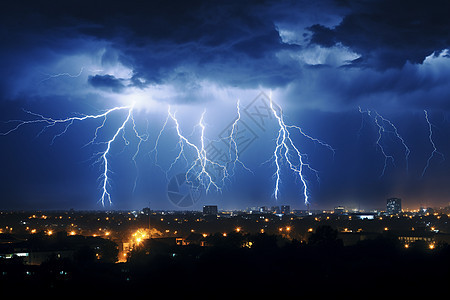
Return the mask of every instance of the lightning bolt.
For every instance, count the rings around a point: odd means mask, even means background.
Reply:
[[[386,130],[383,125],[383,124],[379,122],[379,119],[377,115],[374,118],[375,123],[378,128],[378,137],[376,141],[376,144],[379,148],[381,152],[384,157],[384,165],[382,171],[380,175],[380,178],[384,176],[387,165],[389,159],[392,163],[395,167],[395,161],[393,156],[391,155],[386,154],[385,150],[381,142],[383,134]],[[370,115],[370,110],[369,112],[369,117]]]
[[[81,122],[91,120],[101,120],[100,124],[94,130],[92,139],[82,147],[93,145],[104,145],[104,150],[93,154],[94,164],[101,164],[101,173],[99,177],[101,193],[99,202],[103,205],[107,204],[112,205],[111,188],[111,165],[110,161],[112,145],[121,138],[127,147],[130,143],[125,132],[132,132],[138,141],[132,159],[136,172],[136,177],[133,187],[133,193],[137,187],[138,171],[137,158],[140,152],[142,143],[147,142],[149,138],[148,123],[146,132],[142,133],[138,132],[136,121],[133,115],[135,103],[130,105],[114,107],[101,113],[88,115],[81,114],[63,119],[56,119],[26,110],[23,111],[31,116],[32,120],[11,120],[6,123],[14,124],[12,128],[0,134],[4,136],[8,135],[27,125],[43,124],[43,129],[37,134],[37,138],[50,128],[59,125],[63,126],[63,130],[52,137],[51,144],[59,137],[65,134],[75,122]],[[206,110],[202,114],[200,119],[195,128],[201,129],[198,146],[182,133],[176,114],[168,105],[167,117],[156,139],[153,150],[155,154],[155,164],[157,160],[159,141],[170,120],[174,122],[178,141],[179,152],[166,173],[183,157],[188,164],[185,180],[193,185],[198,184],[208,192],[212,189],[220,191],[226,179],[230,176],[227,166],[229,162],[221,163],[214,161],[208,156],[205,136],[206,128],[204,121]],[[236,141],[237,127],[241,117],[240,112],[240,103],[238,100],[237,105],[238,116],[231,127],[230,135],[225,138],[229,143],[229,156],[233,166],[233,172],[236,164],[240,164],[247,170],[251,172],[239,158],[239,153]],[[126,116],[115,129],[111,138],[106,141],[98,141],[101,129],[105,127],[109,116],[118,111],[126,112]],[[194,159],[189,160],[187,153],[189,148],[189,153],[194,152]]]
[[[140,151],[141,144],[148,141],[149,136],[148,129],[148,121],[147,119],[146,133],[140,135],[136,127],[136,123],[134,118],[132,114],[131,116],[133,125],[132,128],[135,135],[138,139],[139,141],[137,145],[136,150],[133,156],[132,155],[132,160],[134,164],[136,171],[136,175],[133,187],[133,194],[135,191],[137,186],[138,176],[138,167],[136,159]]]
[[[111,145],[116,139],[120,132],[123,131],[126,125],[132,117],[132,115],[134,104],[128,108],[128,112],[127,116],[125,120],[122,124],[117,130],[111,139],[107,143],[107,147],[101,156],[101,160],[103,161],[104,170],[100,178],[102,182],[102,195],[100,201],[104,207],[105,201],[106,199],[110,205],[112,204],[111,197],[110,193],[108,189],[110,186],[109,181],[109,177],[108,173],[110,172],[109,167],[108,155],[110,154]]]
[[[204,188],[207,194],[212,187],[217,191],[221,191],[221,184],[216,181],[216,176],[211,172],[216,169],[220,174],[219,178],[222,178],[222,182],[228,177],[228,173],[226,165],[220,164],[208,158],[207,152],[205,148],[205,131],[204,118],[206,110],[202,113],[199,123],[197,125],[200,129],[200,146],[196,145],[183,135],[177,118],[176,117],[176,112],[172,112],[169,105],[168,111],[168,115],[174,123],[178,139],[179,152],[177,156],[170,166],[169,170],[183,157],[188,162],[185,148],[190,148],[194,150],[195,158],[191,163],[185,175],[186,177],[186,182],[192,184],[199,183]]]
[[[411,151],[410,150],[402,136],[398,133],[398,130],[396,126],[389,120],[380,115],[378,112],[375,112],[377,117],[381,119],[383,123],[387,123],[393,130],[394,131],[388,131],[394,134],[395,136],[400,142],[404,148],[405,152],[404,151],[406,166],[406,170],[408,174],[409,168],[409,156]],[[384,128],[383,131],[386,131]]]
[[[54,74],[43,74],[47,76],[47,77],[40,81],[39,84],[41,84],[44,82],[54,78],[63,77],[75,78],[80,77],[84,70],[84,67],[81,67],[79,72],[76,74],[71,74],[66,72],[62,73]]]
[[[383,177],[385,173],[389,160],[395,167],[395,160],[393,155],[387,153],[383,145],[382,140],[385,133],[392,134],[399,140],[403,147],[407,174],[409,170],[409,160],[410,150],[402,136],[399,133],[397,128],[394,123],[382,116],[377,111],[373,111],[373,117],[372,115],[372,111],[368,110],[363,111],[360,106],[359,108],[358,106],[359,112],[363,115],[365,112],[369,117],[373,118],[375,124],[378,130],[378,136],[376,142],[377,147],[379,148],[384,158],[384,163],[382,171],[379,177]],[[358,132],[359,136],[363,126],[363,118],[361,121],[361,126]]]
[[[48,129],[58,125],[64,128],[52,138],[51,144],[69,130],[74,123],[92,120],[100,120],[100,124],[96,126],[91,140],[83,146],[98,145],[103,145],[105,149],[94,154],[95,162],[101,165],[101,173],[98,179],[100,181],[101,195],[99,201],[104,207],[106,203],[112,206],[111,187],[111,165],[112,145],[122,139],[126,147],[131,143],[127,136],[127,132],[132,132],[138,142],[132,160],[136,169],[136,179],[134,183],[133,192],[137,184],[138,171],[137,158],[140,152],[142,143],[147,142],[149,138],[148,125],[145,133],[139,133],[134,115],[135,102],[130,105],[114,107],[98,114],[80,114],[66,118],[58,119],[49,117],[26,110],[23,111],[32,117],[30,120],[11,120],[6,123],[14,124],[10,129],[0,135],[5,136],[19,130],[24,126],[42,124],[43,128],[36,136],[43,134]],[[207,144],[205,119],[206,109],[202,113],[199,121],[194,128],[193,132],[189,138],[183,134],[176,113],[168,105],[167,116],[162,128],[157,136],[153,150],[155,154],[155,163],[158,155],[158,144],[163,133],[166,129],[169,121],[173,122],[178,140],[177,145],[179,151],[166,173],[170,171],[179,160],[183,159],[187,162],[186,182],[204,188],[207,194],[210,190],[221,191],[226,179],[233,173],[235,168],[238,164],[248,171],[253,172],[240,160],[237,140],[238,126],[241,119],[240,104],[239,99],[236,106],[237,116],[230,128],[229,135],[221,139],[227,141],[229,161],[223,162],[214,161],[208,153],[207,147],[212,143]],[[301,180],[303,187],[302,194],[307,205],[309,192],[306,178],[304,174],[305,170],[312,171],[318,179],[318,172],[306,162],[306,155],[302,154],[291,138],[291,131],[294,130],[312,141],[330,149],[334,155],[335,150],[329,145],[307,134],[298,126],[285,124],[282,111],[277,111],[274,107],[270,98],[270,108],[277,121],[279,128],[273,155],[276,168],[275,176],[276,178],[274,196],[278,199],[281,181],[281,164],[285,161],[291,171]],[[105,127],[109,116],[117,112],[127,113],[114,130],[112,136],[106,141],[98,141],[101,130]],[[192,141],[192,135],[197,132],[199,136],[197,142]],[[232,172],[228,171],[231,165]],[[189,156],[194,154],[192,160]]]
[[[237,104],[237,117],[233,122],[228,136],[222,138],[218,141],[213,140],[210,144],[206,145],[207,140],[205,136],[206,127],[204,121],[206,111],[203,112],[199,121],[194,127],[194,129],[190,136],[194,134],[196,128],[200,128],[199,143],[196,145],[192,140],[182,133],[179,121],[176,115],[176,111],[172,111],[172,107],[168,106],[167,117],[156,139],[155,145],[152,151],[154,154],[155,163],[157,163],[158,149],[159,141],[163,133],[166,129],[169,121],[173,122],[175,126],[175,130],[178,137],[178,141],[177,146],[179,149],[178,153],[166,172],[166,178],[171,169],[182,159],[187,163],[186,180],[194,188],[198,188],[202,187],[207,193],[212,189],[220,192],[227,179],[234,174],[234,171],[237,164],[241,165],[247,171],[253,173],[239,158],[239,153],[238,146],[236,139],[238,124],[241,118],[240,107],[240,102],[238,99]],[[228,145],[228,153],[229,161],[218,162],[213,160],[208,153],[207,148],[220,140],[225,141]],[[194,152],[194,159],[189,159],[189,155]]]
[[[441,156],[442,160],[445,160],[445,158],[444,154],[438,151],[433,139],[433,126],[434,126],[429,120],[428,114],[427,110],[424,110],[425,118],[428,125],[429,133],[429,140],[433,148],[433,150],[430,155],[424,168],[422,173],[421,177],[423,177],[429,166],[432,158],[436,155],[437,155]]]
[[[278,114],[276,109],[274,107],[271,95],[270,96],[270,108],[277,121],[279,128],[274,150],[273,154],[273,158],[276,169],[274,174],[275,180],[274,196],[277,200],[280,192],[281,174],[281,163],[285,160],[289,168],[300,180],[303,186],[302,191],[305,205],[309,205],[309,194],[308,183],[304,174],[304,170],[307,169],[314,173],[318,180],[318,171],[311,167],[309,163],[306,163],[305,154],[302,154],[291,138],[289,129],[296,129],[305,137],[326,147],[335,153],[335,149],[323,142],[304,133],[300,127],[292,125],[286,125],[284,121],[282,109]],[[298,162],[297,164],[294,159]]]
[[[240,101],[238,98],[236,107],[237,111],[237,116],[232,125],[231,128],[229,135],[223,138],[224,141],[228,140],[228,148],[230,163],[231,161],[233,166],[232,168],[232,172],[234,175],[234,171],[237,163],[242,166],[245,170],[253,174],[253,171],[246,166],[239,158],[239,154],[238,147],[236,141],[236,139],[238,123],[241,119],[240,106]]]
[[[18,123],[7,131],[0,134],[0,135],[5,136],[10,134],[18,130],[23,126],[37,124],[44,124],[43,129],[36,135],[39,136],[46,130],[59,124],[64,125],[64,130],[54,136],[51,143],[52,145],[54,143],[56,138],[64,135],[75,122],[80,122],[88,120],[102,119],[102,123],[96,128],[92,140],[85,145],[86,146],[93,144],[106,144],[106,149],[93,155],[100,157],[95,161],[101,163],[103,170],[99,178],[102,192],[99,202],[104,206],[106,201],[107,202],[112,205],[110,190],[110,167],[109,158],[112,144],[114,143],[121,132],[126,145],[128,145],[128,142],[125,137],[125,126],[132,120],[134,132],[141,142],[146,140],[145,136],[139,135],[136,129],[133,114],[134,104],[127,106],[120,106],[112,108],[102,113],[94,115],[85,115],[75,116],[63,119],[56,119],[26,110],[23,111],[35,118],[34,119],[28,120],[12,120],[7,123]],[[117,111],[127,111],[127,117],[116,130],[112,138],[105,142],[100,143],[96,142],[99,130],[104,127],[105,124],[109,115]],[[139,147],[137,151],[133,159],[138,154]]]

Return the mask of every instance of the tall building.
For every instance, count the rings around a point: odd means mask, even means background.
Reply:
[[[345,207],[343,206],[338,206],[334,208],[334,214],[338,215],[342,215],[344,213],[345,209]]]
[[[206,205],[204,206],[203,207],[203,215],[217,215],[218,213],[218,209],[217,205]]]
[[[290,214],[290,205],[281,205],[281,213],[287,215],[285,214]]]
[[[391,215],[393,214],[397,214],[401,213],[401,199],[399,198],[390,198],[388,199],[387,200],[387,204],[386,209],[387,213]]]
[[[279,206],[272,206],[271,208],[271,212],[276,214],[279,213],[281,212],[279,211],[281,211]]]

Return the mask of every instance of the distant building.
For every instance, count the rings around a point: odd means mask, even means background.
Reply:
[[[217,205],[206,205],[204,206],[203,207],[203,215],[217,215],[218,213],[218,209]]]
[[[375,219],[376,213],[354,213],[350,216],[353,216],[358,219],[364,220],[365,219],[371,220]]]
[[[151,213],[151,209],[148,207],[146,207],[142,209],[142,213],[145,215],[150,215]]]
[[[287,215],[285,214],[290,214],[290,205],[282,205],[281,208],[281,213]]]
[[[339,215],[344,213],[345,209],[345,207],[343,206],[338,206],[334,208],[334,214],[338,214]]]
[[[271,212],[276,214],[279,213],[280,213],[280,207],[278,206],[272,206],[271,208]]]
[[[401,199],[399,198],[389,198],[388,200],[387,198],[387,203],[386,210],[389,215],[397,214],[401,213]]]

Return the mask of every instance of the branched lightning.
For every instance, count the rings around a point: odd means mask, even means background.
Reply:
[[[104,171],[100,178],[102,182],[102,195],[100,200],[103,207],[106,199],[110,205],[112,204],[111,200],[111,196],[109,190],[108,191],[109,185],[109,180],[108,173],[110,172],[109,165],[108,156],[111,148],[111,144],[114,142],[121,131],[124,131],[124,129],[129,120],[132,119],[133,106],[128,108],[128,112],[127,117],[125,120],[117,130],[111,139],[107,143],[107,147],[101,156],[101,160],[103,161]]]
[[[135,135],[138,139],[139,141],[137,145],[136,150],[133,156],[132,155],[132,160],[134,164],[136,171],[136,175],[133,188],[133,192],[136,190],[138,177],[138,167],[136,159],[140,151],[141,144],[144,142],[148,141],[149,136],[148,129],[148,121],[147,119],[146,133],[140,135],[136,127],[136,123],[134,118],[132,114],[131,116],[133,125],[132,128]]]
[[[41,84],[46,81],[54,78],[63,77],[75,78],[80,77],[84,70],[84,67],[81,67],[79,72],[76,74],[71,74],[66,72],[62,73],[54,74],[45,74],[47,77],[40,81],[39,84]]]
[[[240,103],[238,99],[237,106],[237,117],[234,121],[229,132],[229,135],[220,139],[228,144],[228,153],[229,161],[218,162],[211,158],[207,151],[208,145],[218,141],[213,141],[206,146],[205,128],[204,119],[206,111],[203,112],[199,121],[195,126],[193,131],[188,137],[182,133],[179,122],[176,115],[176,111],[172,111],[170,105],[168,108],[167,117],[156,139],[155,145],[151,152],[154,153],[155,162],[157,161],[159,141],[170,120],[174,123],[176,133],[178,137],[178,153],[166,172],[166,176],[181,158],[187,163],[187,170],[185,174],[186,182],[190,184],[194,188],[202,187],[207,194],[212,189],[220,192],[227,179],[234,174],[235,167],[238,163],[246,170],[253,173],[239,158],[239,153],[238,146],[236,142],[237,127],[241,118],[240,109]],[[195,144],[191,138],[195,133],[197,128],[200,128],[199,143]],[[193,151],[193,159],[191,158]]]
[[[429,166],[432,158],[436,155],[437,155],[441,156],[442,160],[445,160],[445,158],[444,154],[439,151],[438,151],[433,139],[433,127],[434,125],[429,121],[428,114],[427,110],[424,110],[425,118],[428,125],[429,133],[429,140],[433,148],[433,150],[430,155],[424,168],[422,173],[421,177],[423,177]]]
[[[234,121],[231,127],[231,129],[229,135],[223,138],[224,141],[228,140],[228,145],[229,159],[232,164],[232,172],[233,174],[237,163],[241,165],[244,169],[253,174],[253,171],[246,166],[239,158],[239,154],[238,147],[236,141],[237,128],[238,124],[241,119],[240,106],[240,100],[238,100],[237,103],[237,117]]]
[[[136,160],[141,149],[141,144],[149,140],[148,125],[145,133],[140,133],[133,115],[135,104],[130,105],[115,107],[98,114],[86,115],[81,114],[63,119],[51,118],[31,111],[23,110],[33,118],[29,120],[11,120],[6,123],[14,124],[12,128],[0,134],[4,136],[11,134],[26,125],[44,124],[37,136],[39,136],[49,129],[57,125],[63,126],[63,130],[52,137],[51,144],[59,137],[65,134],[75,122],[80,122],[90,120],[101,120],[100,124],[95,127],[92,139],[83,146],[98,145],[104,145],[104,150],[93,154],[94,163],[101,164],[101,173],[99,177],[101,191],[100,202],[103,206],[107,203],[111,205],[111,175],[110,158],[112,145],[121,138],[126,146],[131,143],[126,135],[126,128],[133,133],[138,142],[132,158],[137,174],[134,183],[133,192],[136,188],[138,176],[138,165]],[[158,152],[158,146],[160,139],[170,120],[174,122],[178,141],[177,145],[180,151],[165,174],[182,158],[189,164],[186,173],[186,182],[204,188],[206,192],[211,190],[220,191],[225,181],[230,175],[228,168],[231,162],[233,173],[235,165],[239,164],[245,169],[251,172],[239,158],[239,153],[236,141],[237,127],[241,117],[239,100],[237,106],[238,116],[232,125],[229,136],[224,138],[228,143],[230,162],[220,163],[213,160],[208,155],[205,135],[206,127],[204,121],[206,110],[202,113],[201,117],[194,130],[199,128],[199,142],[195,143],[182,133],[176,114],[169,105],[164,124],[157,137],[153,150],[156,164]],[[111,114],[117,111],[126,111],[126,116],[115,129],[111,138],[106,141],[99,141],[100,134]],[[194,152],[194,159],[187,158]],[[67,74],[57,74],[62,77]]]
[[[131,141],[126,132],[132,132],[137,141],[136,150],[131,157],[137,173],[133,188],[133,192],[137,186],[138,165],[136,160],[141,150],[141,145],[149,140],[148,125],[144,133],[139,133],[134,115],[135,103],[130,105],[114,107],[98,114],[79,114],[66,118],[58,119],[49,117],[26,110],[23,111],[31,116],[31,120],[13,120],[6,122],[14,126],[0,135],[5,136],[17,131],[27,125],[43,125],[37,136],[42,135],[45,131],[58,125],[62,126],[62,130],[53,136],[51,144],[58,138],[67,133],[74,123],[95,120],[100,121],[93,131],[93,136],[83,147],[94,145],[105,147],[102,151],[93,154],[94,162],[101,165],[101,173],[99,177],[101,193],[99,201],[102,205],[112,204],[111,187],[111,168],[110,159],[113,144],[122,139],[126,147]],[[197,188],[203,188],[207,194],[210,190],[221,191],[227,179],[234,174],[236,165],[240,165],[245,170],[252,172],[240,159],[237,140],[238,130],[238,125],[241,120],[240,101],[236,104],[237,116],[229,128],[227,136],[220,138],[227,146],[229,154],[221,155],[220,160],[213,159],[209,153],[208,147],[214,148],[213,141],[207,140],[205,120],[206,110],[202,113],[199,121],[194,128],[193,132],[189,137],[183,134],[176,113],[168,105],[167,116],[162,128],[157,136],[153,150],[156,164],[159,141],[169,122],[173,122],[178,140],[177,144],[178,152],[166,173],[170,171],[179,160],[183,159],[187,162],[186,182]],[[334,154],[335,150],[329,145],[307,134],[298,126],[285,124],[282,111],[275,109],[272,100],[270,100],[270,107],[279,127],[273,157],[276,167],[274,197],[278,199],[281,181],[281,166],[284,161],[290,169],[300,180],[303,186],[302,194],[307,205],[309,192],[305,175],[305,169],[313,173],[318,177],[318,172],[307,163],[306,155],[302,154],[291,138],[291,130],[298,131],[302,136],[331,150]],[[113,131],[112,137],[106,140],[101,140],[102,130],[108,122],[108,117],[115,112],[127,113],[126,115]],[[79,76],[83,70],[82,68],[79,75],[61,74],[54,75],[75,77]],[[197,139],[194,143],[193,135],[197,135]]]
[[[387,166],[388,160],[390,160],[393,165],[395,165],[395,161],[393,156],[386,153],[384,148],[381,142],[383,134],[386,130],[383,125],[383,124],[379,122],[379,119],[377,114],[374,118],[375,123],[378,128],[378,137],[376,141],[376,144],[379,148],[381,152],[384,157],[384,165],[382,171],[380,175],[380,178],[384,176]],[[369,117],[370,115],[370,110],[369,112]]]
[[[398,132],[398,130],[396,126],[389,120],[380,115],[378,112],[375,112],[377,117],[381,119],[382,121],[383,122],[388,124],[393,130],[394,131],[388,131],[394,134],[395,136],[401,143],[404,148],[406,166],[406,170],[408,173],[409,169],[409,158],[410,152],[411,152],[409,148],[406,144],[404,139],[403,138]],[[383,128],[383,132],[387,130]]]
[[[384,176],[389,160],[395,167],[395,160],[393,155],[387,153],[383,145],[382,141],[384,133],[389,133],[394,135],[398,139],[402,145],[404,149],[404,154],[406,166],[407,173],[409,169],[409,160],[410,150],[402,136],[400,135],[396,126],[392,122],[381,115],[376,111],[374,111],[372,116],[372,111],[368,110],[364,111],[359,106],[359,112],[362,114],[366,113],[369,117],[373,118],[375,124],[378,130],[378,136],[376,142],[377,147],[379,148],[384,158],[384,163],[380,178]],[[359,133],[361,132],[363,124],[363,118],[360,126]]]
[[[205,127],[204,122],[205,110],[202,114],[199,122],[196,126],[200,127],[200,146],[196,145],[182,134],[179,123],[176,117],[176,112],[172,112],[169,105],[168,111],[168,115],[175,125],[176,132],[179,140],[178,142],[179,152],[177,156],[170,166],[169,171],[183,156],[186,161],[188,161],[185,147],[193,149],[195,154],[195,159],[191,162],[186,174],[186,182],[192,184],[199,183],[204,188],[207,194],[212,187],[217,191],[221,191],[221,184],[216,180],[216,176],[211,172],[216,169],[220,174],[219,178],[225,179],[228,175],[227,167],[208,158],[205,148]]]
[[[100,157],[95,161],[101,163],[103,170],[99,178],[102,191],[102,194],[99,201],[104,206],[106,201],[111,205],[111,195],[109,190],[110,186],[110,179],[109,175],[111,171],[108,158],[110,154],[111,146],[122,131],[122,136],[127,143],[124,133],[125,126],[132,120],[134,132],[141,142],[146,140],[145,135],[139,135],[135,127],[133,116],[133,112],[134,104],[127,106],[120,106],[112,108],[100,114],[92,115],[84,115],[71,117],[63,119],[56,119],[44,116],[44,115],[25,110],[23,111],[36,118],[31,120],[12,120],[7,123],[17,123],[14,127],[0,135],[5,136],[14,132],[26,125],[39,124],[43,124],[45,125],[38,135],[39,136],[46,130],[59,124],[64,125],[64,129],[53,137],[51,144],[54,144],[56,138],[64,135],[75,122],[84,121],[91,119],[103,119],[102,123],[95,129],[94,136],[85,146],[93,144],[106,144],[106,149],[96,154]],[[99,130],[104,127],[108,116],[115,111],[123,111],[121,110],[127,111],[127,116],[126,118],[117,129],[111,139],[106,142],[98,143],[96,141],[98,137]],[[137,155],[138,149],[133,159]]]
[[[304,173],[305,168],[313,172],[318,180],[318,171],[310,166],[310,164],[306,162],[305,154],[302,154],[291,138],[289,129],[296,129],[305,137],[326,147],[335,153],[335,149],[329,145],[304,133],[300,127],[292,125],[286,125],[284,121],[282,110],[280,110],[279,115],[273,104],[272,97],[270,97],[270,108],[278,123],[279,129],[273,154],[273,158],[276,169],[274,174],[275,180],[274,196],[277,200],[280,192],[281,174],[281,164],[284,159],[288,165],[290,170],[299,178],[303,186],[302,193],[306,205],[308,205],[309,193],[307,182]],[[294,160],[298,161],[297,164]]]

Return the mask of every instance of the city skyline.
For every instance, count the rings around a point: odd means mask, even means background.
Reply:
[[[149,206],[155,210],[201,210],[204,205],[215,205],[224,210],[289,205],[291,209],[331,209],[340,205],[363,210],[384,209],[388,198],[400,198],[404,209],[448,206],[450,202],[450,121],[450,88],[446,80],[450,72],[450,4],[441,0],[427,2],[399,0],[361,1],[324,0],[314,4],[306,1],[199,1],[182,1],[123,3],[116,1],[47,2],[21,1],[5,4],[0,14],[1,37],[4,42],[0,48],[0,210],[60,209],[93,210],[131,210]]]

